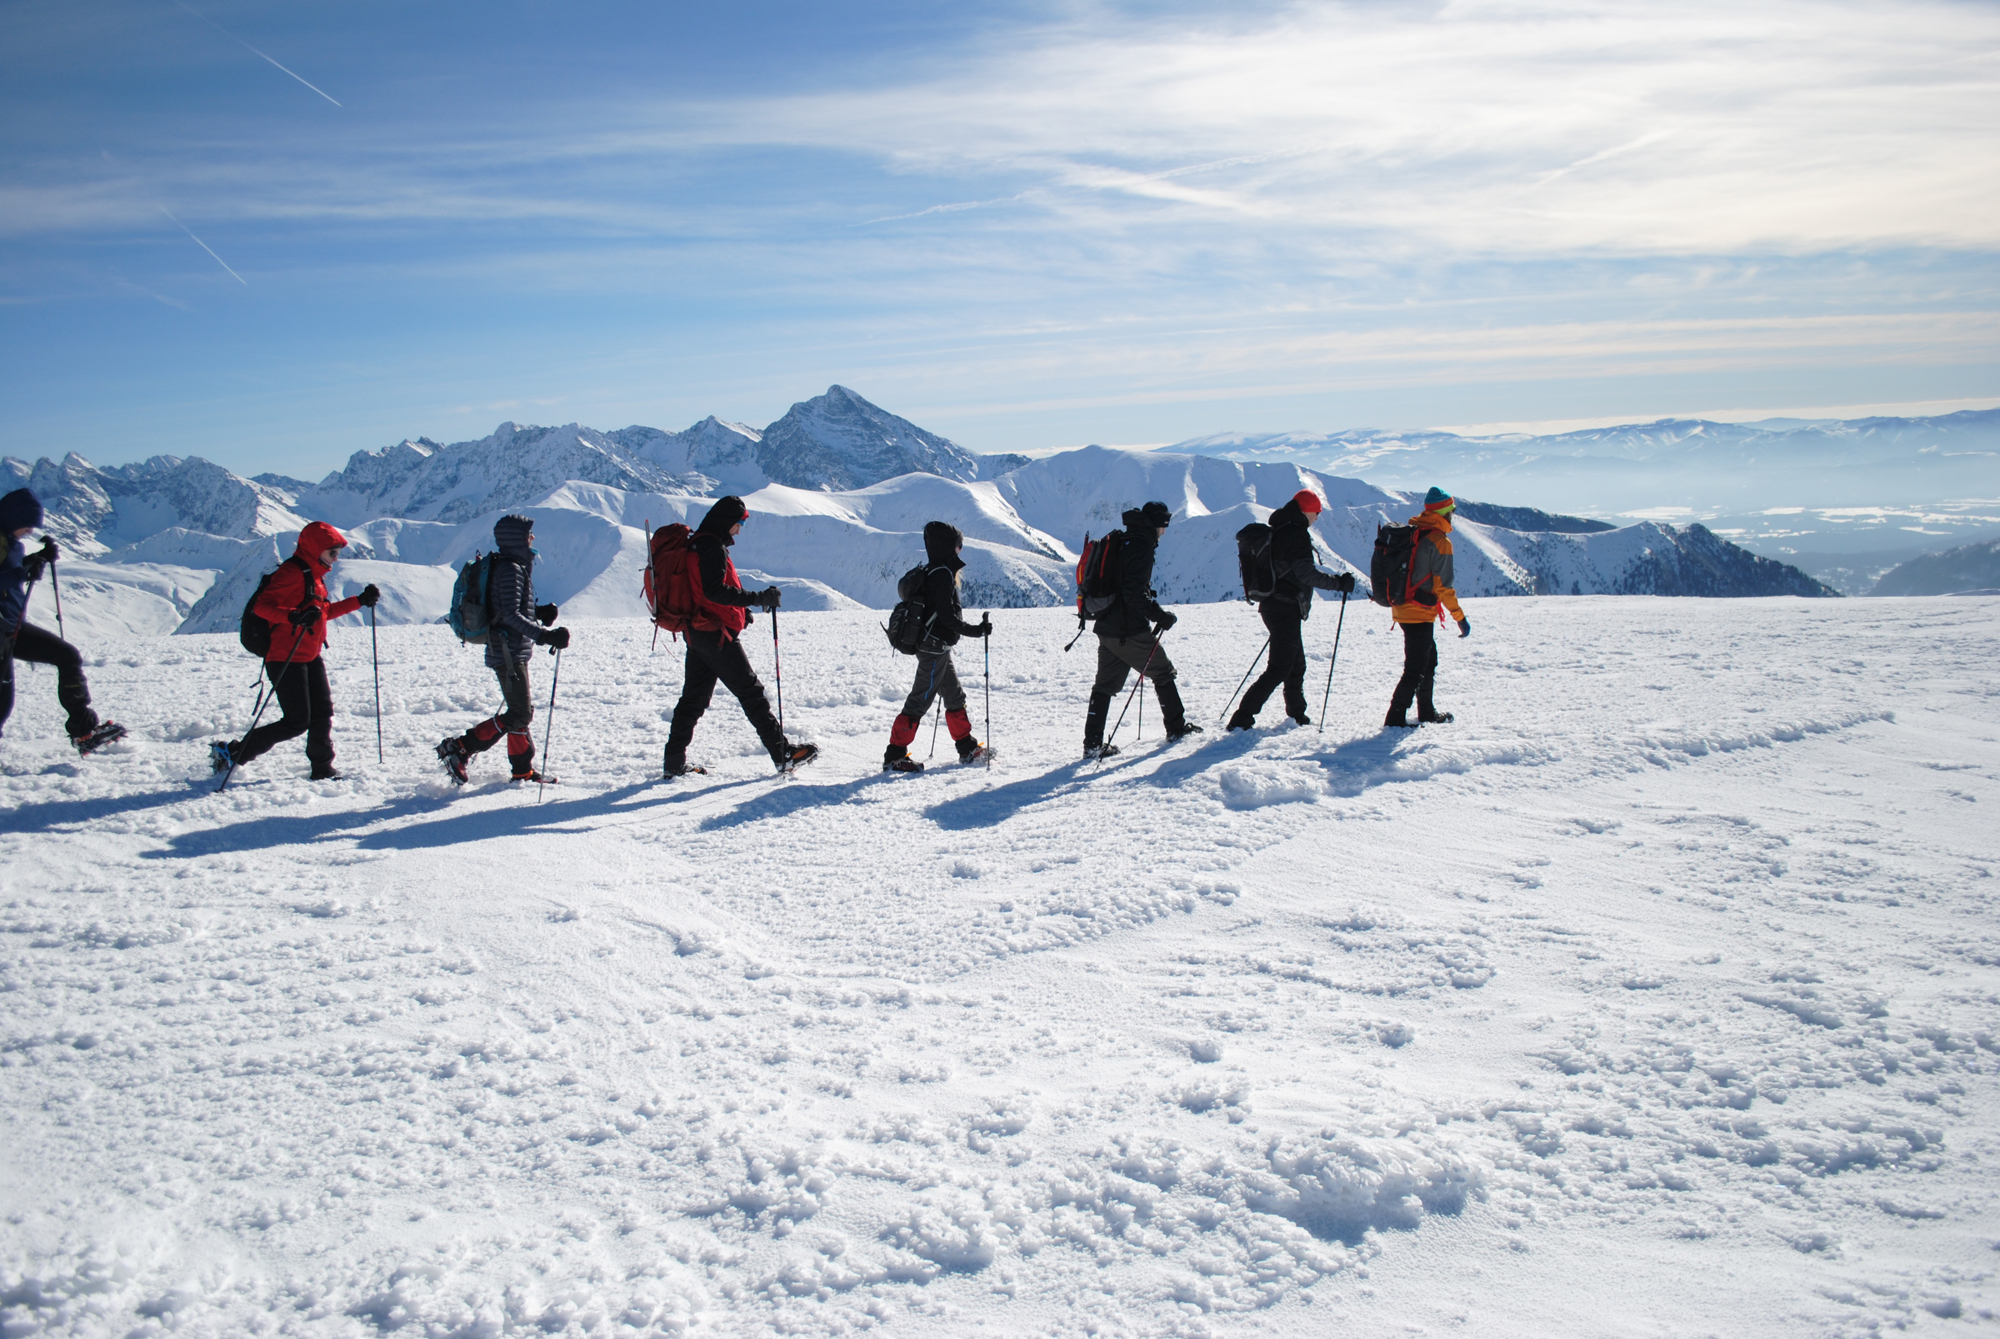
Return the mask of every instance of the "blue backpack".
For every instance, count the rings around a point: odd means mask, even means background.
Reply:
[[[489,591],[493,554],[476,555],[460,569],[456,579],[446,617],[448,625],[464,644],[487,645],[490,631]]]

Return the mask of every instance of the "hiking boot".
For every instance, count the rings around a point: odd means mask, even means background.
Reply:
[[[885,759],[883,770],[890,772],[913,773],[920,773],[925,770],[923,763],[905,755],[899,758]]]
[[[961,763],[972,763],[982,761],[989,752],[975,737],[969,735],[954,741]]]
[[[531,770],[525,773],[515,773],[511,775],[510,781],[517,784],[524,783],[531,783],[539,785],[554,785],[559,784],[559,779],[554,775],[538,770]]]
[[[210,759],[213,772],[220,774],[231,770],[235,765],[231,750],[231,744],[227,742],[215,742],[210,745]]]
[[[671,780],[678,776],[689,775],[706,775],[705,769],[697,765],[688,764],[684,756],[678,759],[673,755],[672,746],[668,745],[663,750],[663,780]]]
[[[1256,723],[1254,715],[1250,715],[1239,709],[1229,719],[1226,728],[1227,732],[1246,731],[1255,728]]]
[[[808,743],[788,745],[777,765],[780,772],[790,773],[816,759],[820,751],[816,745]]]
[[[1419,724],[1448,724],[1453,722],[1455,718],[1453,713],[1447,712],[1434,712],[1427,713],[1419,712]]]
[[[1114,744],[1086,744],[1083,751],[1084,760],[1093,760],[1110,758],[1118,755],[1121,750]]]
[[[1408,720],[1403,712],[1390,712],[1384,720],[1384,728],[1415,729],[1417,724]]]
[[[127,732],[124,727],[114,722],[104,721],[85,734],[71,736],[71,741],[77,749],[80,755],[87,756],[98,748],[125,736]]]
[[[441,741],[435,751],[451,781],[460,786],[467,784],[470,753],[460,737],[454,736]]]
[[[1298,726],[1305,727],[1311,726],[1313,722],[1309,715],[1302,711],[1290,717]]]
[[[343,773],[331,766],[323,768],[313,768],[309,774],[309,781],[338,781],[346,779]]]
[[[1169,727],[1165,731],[1169,740],[1177,740],[1191,735],[1204,733],[1204,728],[1198,724],[1184,721],[1177,726]]]

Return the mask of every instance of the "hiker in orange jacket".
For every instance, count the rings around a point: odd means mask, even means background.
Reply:
[[[1462,638],[1470,635],[1470,626],[1455,594],[1453,552],[1449,536],[1456,501],[1441,489],[1433,486],[1426,495],[1423,514],[1410,519],[1418,534],[1409,581],[1410,600],[1393,606],[1393,618],[1404,634],[1405,663],[1385,720],[1385,728],[1415,728],[1406,715],[1413,699],[1418,709],[1418,724],[1445,724],[1454,720],[1452,713],[1436,711],[1432,695],[1438,656],[1433,629],[1447,611],[1456,622]]]

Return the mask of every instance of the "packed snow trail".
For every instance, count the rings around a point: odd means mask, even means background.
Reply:
[[[1406,734],[1378,729],[1402,645],[1375,610],[1350,610],[1326,732],[1285,728],[1142,742],[1095,771],[1077,757],[1092,657],[1059,611],[1000,611],[992,653],[998,761],[902,776],[876,770],[909,671],[867,613],[786,617],[787,722],[825,750],[799,777],[778,780],[731,700],[719,694],[690,751],[708,776],[658,780],[680,658],[640,621],[579,623],[562,675],[561,788],[511,789],[491,755],[454,789],[431,750],[492,706],[491,675],[440,627],[381,630],[386,766],[376,766],[367,637],[339,628],[329,648],[343,784],[308,784],[300,743],[283,744],[214,795],[205,746],[248,720],[257,668],[225,637],[105,641],[88,669],[97,699],[133,736],[79,761],[33,669],[0,752],[4,1037],[0,1039],[0,1323],[8,1334],[595,1334],[1244,1334],[1859,1334],[1993,1312],[2000,940],[1993,924],[2000,600],[1813,602],[1575,598],[1479,603],[1473,639],[1444,641],[1437,696],[1459,722]],[[1192,718],[1209,724],[1264,630],[1244,607],[1188,608],[1170,638]],[[1313,619],[1305,641],[1321,676],[1335,620]]]

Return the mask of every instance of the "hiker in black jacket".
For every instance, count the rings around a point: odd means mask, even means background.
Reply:
[[[535,751],[530,728],[534,713],[528,672],[530,659],[537,644],[561,650],[571,641],[567,627],[551,627],[560,612],[555,604],[535,605],[531,570],[535,556],[532,519],[510,514],[494,523],[495,548],[488,583],[489,631],[484,663],[496,673],[504,704],[503,710],[461,734],[443,739],[435,750],[453,783],[466,784],[470,757],[491,748],[504,734],[513,782],[555,783],[556,778],[539,772],[534,765]]]
[[[951,648],[963,637],[987,638],[993,630],[989,614],[977,626],[964,622],[958,590],[963,536],[957,528],[941,521],[930,521],[923,530],[928,566],[921,594],[924,622],[913,687],[894,723],[884,757],[884,771],[922,772],[923,764],[910,757],[907,749],[936,696],[943,696],[945,718],[961,762],[972,763],[985,757],[985,748],[972,734],[966,699],[951,658]]]
[[[1117,599],[1097,618],[1098,664],[1085,723],[1084,756],[1088,758],[1115,756],[1117,747],[1102,741],[1111,699],[1122,689],[1132,670],[1152,680],[1161,708],[1166,733],[1171,740],[1202,731],[1199,725],[1188,722],[1177,687],[1175,666],[1159,646],[1160,638],[1178,619],[1158,604],[1151,583],[1157,547],[1172,517],[1164,502],[1152,501],[1123,513],[1124,531],[1119,559]]]
[[[5,725],[13,707],[16,660],[53,666],[57,675],[57,699],[65,712],[68,737],[84,756],[127,733],[122,725],[101,720],[91,708],[91,698],[78,649],[47,630],[25,621],[32,586],[59,557],[57,542],[45,536],[41,547],[29,554],[23,541],[44,519],[44,508],[32,490],[21,488],[0,496],[0,727]]]
[[[1274,690],[1283,685],[1285,712],[1300,725],[1311,725],[1303,688],[1307,663],[1302,641],[1302,623],[1310,617],[1314,589],[1334,590],[1346,595],[1356,588],[1352,573],[1329,574],[1316,568],[1310,528],[1323,510],[1321,501],[1314,491],[1302,490],[1270,516],[1271,556],[1275,582],[1272,594],[1259,602],[1259,613],[1271,636],[1267,668],[1251,685],[1228,724],[1230,731],[1254,728],[1256,715]]]
[[[664,777],[706,773],[704,768],[687,763],[686,752],[697,723],[707,709],[718,681],[733,693],[779,771],[787,773],[819,756],[816,744],[788,742],[740,642],[740,634],[754,619],[750,609],[777,610],[781,592],[775,585],[755,594],[744,590],[728,552],[750,514],[740,497],[724,496],[711,507],[689,539],[685,559],[689,586],[695,606],[693,625],[687,633],[683,691],[675,709],[663,757]]]

